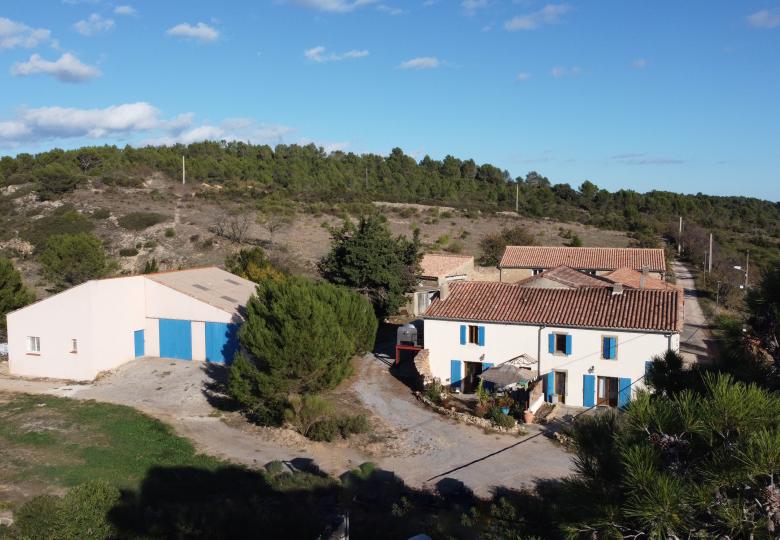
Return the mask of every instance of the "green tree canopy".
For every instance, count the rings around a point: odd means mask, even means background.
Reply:
[[[355,289],[370,298],[379,317],[395,313],[406,302],[405,294],[414,291],[420,271],[419,264],[421,256],[417,234],[411,241],[402,236],[393,237],[383,220],[377,215],[361,217],[357,225],[349,221],[345,221],[341,229],[332,231],[332,246],[330,251],[320,262],[319,267],[323,276],[334,284],[342,285]]]
[[[497,266],[507,245],[534,245],[534,239],[523,227],[515,226],[516,227],[504,228],[501,232],[485,235],[480,241],[481,255],[479,261],[483,266]]]
[[[298,277],[280,279],[264,279],[258,283],[256,294],[247,304],[245,321],[239,333],[240,342],[246,354],[238,352],[229,370],[228,392],[261,423],[276,424],[282,421],[291,396],[313,394],[336,385],[350,374],[350,357],[373,344],[377,325],[375,316],[368,300],[347,289]]]
[[[80,233],[71,235],[55,235],[50,237],[38,258],[43,268],[44,275],[58,290],[74,286],[89,280],[105,276],[113,268],[107,256],[102,243],[97,237],[86,233]]]
[[[559,504],[564,531],[572,538],[590,537],[609,538],[639,537],[646,538],[775,538],[780,532],[780,489],[777,484],[780,473],[780,396],[751,384],[737,382],[728,375],[704,375],[704,391],[699,394],[686,390],[671,396],[655,396],[641,391],[624,413],[613,411],[578,418],[571,431],[576,447],[576,476],[565,483]]]
[[[227,256],[225,260],[225,267],[227,271],[243,278],[258,283],[267,278],[283,278],[283,273],[273,267],[270,262],[263,249],[259,247],[254,247],[250,249],[242,249]]]
[[[35,294],[24,286],[20,274],[14,267],[12,262],[8,258],[0,257],[0,339],[6,336],[7,329],[6,324],[6,315],[10,312],[25,306],[35,300]]]
[[[39,184],[38,191],[39,198],[42,200],[49,200],[54,199],[65,193],[75,190],[82,180],[82,178],[74,167],[63,163],[52,163],[36,171],[36,178]]]

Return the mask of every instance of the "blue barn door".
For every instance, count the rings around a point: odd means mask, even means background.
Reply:
[[[141,357],[145,355],[145,334],[144,330],[135,330],[134,333],[134,355],[136,358]]]
[[[234,324],[213,322],[205,322],[205,329],[206,357],[207,362],[222,363],[231,363],[234,355],[238,347],[238,325]]]
[[[187,320],[159,319],[159,326],[160,352],[160,357],[187,360],[192,360],[192,345],[191,322]]]

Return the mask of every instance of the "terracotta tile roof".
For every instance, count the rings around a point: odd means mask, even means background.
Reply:
[[[678,290],[626,289],[620,294],[613,294],[612,287],[565,289],[531,288],[497,282],[458,282],[451,285],[449,295],[446,300],[436,299],[425,313],[424,319],[460,320],[594,328],[637,330],[665,332],[680,332],[683,324],[682,292]]]
[[[602,277],[613,282],[622,284],[627,287],[634,288],[641,288],[641,281],[642,273],[630,268],[621,268],[600,277]],[[644,289],[663,289],[667,290],[676,289],[680,289],[677,285],[661,280],[653,276],[649,275],[645,276]]]
[[[555,281],[571,288],[594,287],[611,287],[611,282],[596,276],[592,276],[566,266],[562,265],[524,279],[514,284],[520,286],[532,286],[535,281],[545,278]]]
[[[464,264],[473,263],[474,258],[471,256],[430,253],[423,255],[420,265],[422,270],[421,277],[444,278],[455,274]]]
[[[546,269],[564,265],[579,270],[591,269],[600,270],[614,270],[625,267],[641,270],[642,266],[648,265],[653,272],[666,272],[664,249],[631,248],[577,247],[512,246],[507,246],[499,264],[499,268],[539,268]]]

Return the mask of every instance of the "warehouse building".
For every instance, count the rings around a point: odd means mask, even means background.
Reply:
[[[238,346],[238,329],[243,319],[243,308],[255,291],[254,283],[215,267],[210,267],[144,275],[92,280],[8,314],[9,371],[14,375],[83,381],[94,379],[98,373],[114,368],[128,361],[145,356],[223,363],[230,362]]]

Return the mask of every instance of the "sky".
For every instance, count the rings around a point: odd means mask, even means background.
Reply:
[[[326,149],[387,154],[396,146],[415,158],[452,156],[495,165],[518,177],[534,169],[552,180],[578,186],[587,179],[604,188],[752,196],[780,201],[780,1],[690,1],[589,0],[550,2],[530,0],[272,0],[268,1],[50,0],[4,0],[0,5],[0,156],[96,144],[136,145],[235,139],[268,144],[315,143]]]

